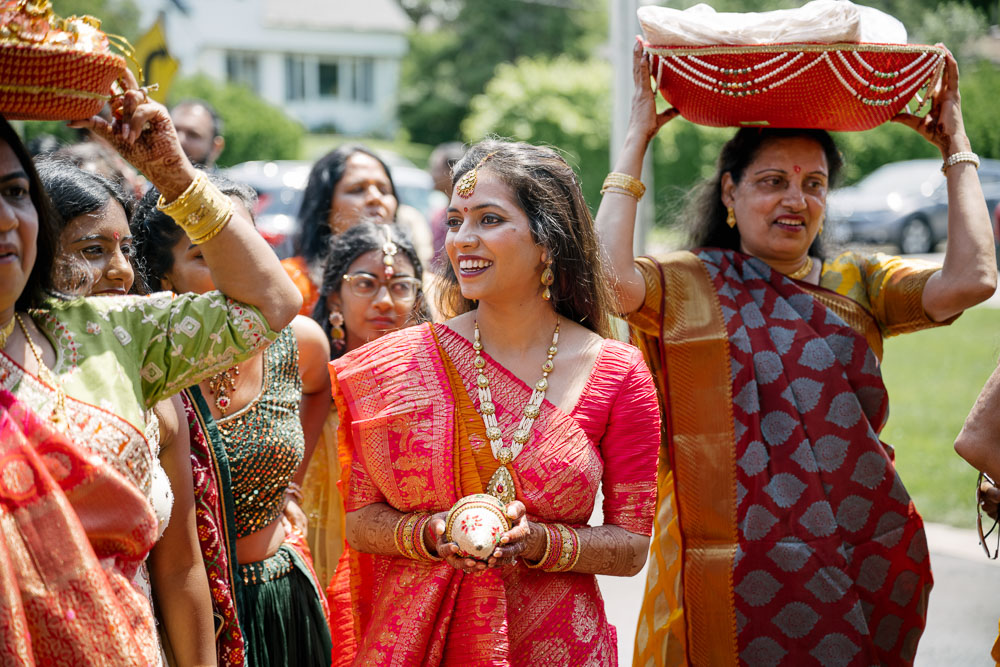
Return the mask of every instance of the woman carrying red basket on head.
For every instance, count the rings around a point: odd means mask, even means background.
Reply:
[[[840,166],[840,155],[826,130],[741,129],[722,150],[716,175],[706,186],[694,212],[693,250],[674,253],[661,260],[633,257],[632,236],[643,156],[650,140],[678,111],[656,113],[648,62],[636,44],[633,106],[628,134],[596,219],[611,261],[619,299],[658,384],[665,417],[659,476],[659,500],[646,589],[637,634],[634,664],[911,664],[924,623],[931,576],[922,522],[893,467],[891,451],[878,437],[888,411],[879,369],[883,337],[945,324],[994,293],[996,277],[989,220],[959,106],[957,65],[949,53],[943,80],[924,119],[904,113],[894,119],[913,128],[942,151],[949,195],[949,244],[943,267],[882,255],[843,254],[825,261],[818,247],[828,193]]]

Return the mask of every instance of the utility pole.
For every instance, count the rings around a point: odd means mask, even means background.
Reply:
[[[633,87],[632,74],[632,50],[635,38],[641,32],[636,13],[641,0],[609,0],[610,21],[610,42],[612,69],[612,119],[610,157],[610,169],[614,164],[623,144],[627,129]],[[634,250],[636,255],[645,253],[647,236],[654,218],[655,192],[653,174],[652,149],[644,157],[642,180],[647,188],[647,195],[639,202],[634,239]]]

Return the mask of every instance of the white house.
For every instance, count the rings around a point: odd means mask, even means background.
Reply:
[[[412,21],[394,0],[163,0],[143,3],[144,18],[150,25],[160,11],[164,12],[168,46],[172,55],[180,61],[182,76],[201,72],[217,79],[243,83],[311,129],[323,128],[349,134],[391,135],[397,127],[397,99],[401,60],[408,50],[407,34]]]

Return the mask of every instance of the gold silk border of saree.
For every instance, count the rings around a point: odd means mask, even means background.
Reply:
[[[663,281],[661,350],[663,369],[657,373],[659,382],[665,383],[664,401],[672,443],[672,470],[662,467],[659,474],[660,508],[674,503],[681,528],[677,536],[663,524],[659,509],[657,517],[658,541],[653,547],[654,553],[670,548],[668,542],[680,539],[683,549],[681,576],[683,591],[682,614],[686,632],[686,660],[667,647],[647,646],[657,654],[649,664],[674,664],[686,662],[697,665],[737,665],[737,634],[733,595],[733,567],[737,543],[736,474],[730,364],[728,335],[713,284],[701,261],[694,254],[684,251],[668,255],[659,265]],[[673,585],[668,581],[648,583],[643,615],[651,613],[656,606],[656,588]],[[666,636],[650,636],[650,640],[669,642]],[[673,486],[671,497],[663,497]]]

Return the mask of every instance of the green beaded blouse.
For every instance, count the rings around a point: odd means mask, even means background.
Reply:
[[[297,344],[293,328],[289,326],[282,330],[275,341],[264,353],[264,368],[261,392],[253,401],[239,411],[215,421],[225,446],[231,473],[237,539],[266,527],[283,513],[285,492],[304,455],[304,438],[299,415],[301,392]]]

